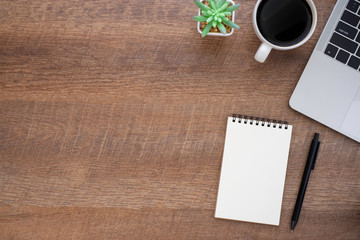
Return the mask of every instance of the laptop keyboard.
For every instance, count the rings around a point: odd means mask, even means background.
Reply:
[[[331,57],[359,71],[360,71],[360,0],[349,0],[349,1],[344,11],[326,48],[325,53]]]

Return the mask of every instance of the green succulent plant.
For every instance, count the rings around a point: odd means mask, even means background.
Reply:
[[[201,11],[201,15],[196,15],[198,16],[193,17],[194,20],[200,22],[206,22],[207,24],[202,32],[202,37],[206,36],[212,27],[216,27],[217,26],[221,33],[226,34],[226,29],[223,23],[230,27],[236,29],[241,28],[236,24],[228,19],[226,16],[230,16],[232,12],[239,8],[240,4],[235,4],[229,7],[230,2],[226,0],[208,0],[210,7],[197,0],[194,0],[194,3],[199,7]]]

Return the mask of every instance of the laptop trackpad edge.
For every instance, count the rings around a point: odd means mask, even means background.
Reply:
[[[341,126],[341,129],[346,132],[357,137],[358,138],[360,138],[360,87],[359,89],[354,100],[350,106],[350,107]]]

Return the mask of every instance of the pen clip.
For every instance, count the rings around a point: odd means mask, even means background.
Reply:
[[[314,144],[316,145],[314,151],[315,151],[314,155],[313,166],[312,164],[311,170],[314,170],[315,164],[317,157],[319,149],[320,143],[322,142],[318,141]]]

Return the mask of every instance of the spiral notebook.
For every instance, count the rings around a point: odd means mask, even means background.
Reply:
[[[292,126],[285,122],[235,114],[231,117],[228,116],[225,142],[215,215],[216,218],[226,219],[250,222],[274,225],[279,225],[284,186],[292,131]]]

